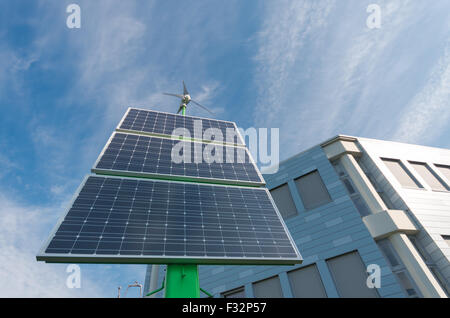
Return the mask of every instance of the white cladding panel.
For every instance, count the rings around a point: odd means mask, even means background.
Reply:
[[[384,185],[387,191],[391,190],[390,197],[397,202],[396,207],[400,209],[405,208],[409,209],[418,225],[426,231],[418,236],[435,263],[449,283],[450,279],[450,248],[442,236],[450,234],[450,191],[436,191],[421,175],[410,162],[417,162],[426,163],[432,171],[446,186],[450,186],[450,180],[435,165],[445,165],[450,166],[450,150],[402,143],[361,138],[357,138],[359,143],[372,162],[376,165],[379,175],[375,177],[380,181],[386,180],[390,185]],[[382,158],[398,159],[423,187],[422,189],[404,188],[381,159]]]

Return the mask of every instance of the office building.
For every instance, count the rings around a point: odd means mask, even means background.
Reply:
[[[263,175],[273,198],[288,228],[304,259],[302,264],[294,266],[200,266],[200,286],[217,297],[448,297],[450,289],[450,150],[395,142],[339,135],[281,162],[277,174]],[[164,266],[160,266],[158,284],[162,283]],[[148,290],[151,272],[150,265],[145,279]]]

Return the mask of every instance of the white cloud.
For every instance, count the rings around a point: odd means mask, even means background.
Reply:
[[[116,1],[80,1],[83,22],[81,29],[75,31],[66,29],[57,35],[61,41],[70,36],[69,45],[71,52],[77,52],[72,62],[74,69],[74,84],[69,93],[60,100],[60,105],[82,104],[80,111],[90,114],[98,114],[98,120],[89,122],[83,129],[94,129],[92,133],[86,137],[77,154],[85,166],[91,166],[109,136],[129,106],[173,112],[177,111],[180,102],[162,94],[162,92],[172,92],[173,88],[181,88],[181,80],[185,80],[194,98],[217,113],[221,112],[221,105],[209,104],[218,91],[219,81],[206,77],[201,51],[205,44],[205,33],[212,32],[218,28],[212,18],[199,26],[193,19],[181,19],[175,22],[170,20],[179,15],[187,16],[200,12],[195,4],[186,7],[174,6],[172,12],[154,10],[154,2]],[[205,115],[205,111],[193,106],[188,114],[195,115]]]
[[[338,134],[345,134],[376,138],[392,139],[392,133],[405,118],[402,113],[415,112],[413,103],[408,103],[412,96],[416,95],[424,74],[433,63],[433,59],[444,59],[440,50],[440,41],[447,38],[448,21],[443,19],[448,5],[443,3],[431,5],[407,0],[397,1],[378,1],[382,14],[381,29],[370,30],[366,25],[368,3],[357,1],[342,2],[326,1],[306,1],[267,3],[263,29],[258,38],[257,68],[254,76],[255,84],[258,88],[258,106],[254,114],[256,125],[263,127],[280,127],[282,157],[286,157]],[[441,66],[439,75],[431,75],[441,80],[430,79],[430,88],[426,91],[434,91],[433,100],[439,103],[441,112],[448,113],[443,102],[446,95],[446,74]],[[429,120],[431,111],[423,115]],[[440,131],[446,128],[441,124]],[[436,17],[431,21],[430,16]]]
[[[327,17],[335,1],[329,1],[290,1],[270,2],[266,9],[267,16],[262,29],[259,34],[260,45],[255,59],[258,63],[256,74],[256,81],[259,91],[257,121],[261,120],[271,122],[277,115],[277,111],[290,107],[284,104],[287,88],[294,83],[288,84],[292,77],[293,69],[298,61],[302,58],[301,53],[306,41],[327,25]],[[303,76],[297,72],[298,77]]]
[[[116,297],[119,284],[125,289],[128,284],[137,280],[143,282],[145,270],[145,265],[114,265],[88,264],[80,265],[81,271],[81,288],[68,288],[66,284],[67,279],[71,273],[66,272],[68,264],[50,264],[36,261],[36,256],[44,243],[57,220],[55,216],[59,217],[68,204],[68,200],[57,206],[34,206],[19,202],[9,194],[0,191],[0,297],[93,297]],[[129,296],[136,296],[133,292]]]
[[[448,122],[450,118],[450,40],[449,44],[444,55],[440,59],[432,71],[424,88],[414,97],[406,108],[407,110],[400,120],[400,124],[394,134],[393,138],[397,140],[411,143],[426,142],[430,142],[434,137],[439,137],[443,130],[448,127]]]
[[[214,97],[217,96],[222,89],[218,81],[213,81],[209,83],[203,83],[201,86],[201,91],[193,95],[191,94],[192,98],[203,106],[206,107],[216,114],[216,115],[224,112],[225,108],[218,102],[214,100]],[[206,114],[208,117],[210,114],[195,105],[189,105],[190,109],[193,107],[195,112],[201,114]]]
[[[14,170],[19,168],[19,166],[15,163],[10,160],[5,154],[0,153],[0,179],[4,177],[7,174],[11,172],[11,170]]]
[[[80,289],[70,289],[65,286],[68,275],[65,271],[66,265],[47,264],[36,261],[36,256],[45,236],[44,229],[48,228],[50,222],[56,222],[51,216],[53,208],[24,205],[14,201],[4,193],[0,193],[0,260],[0,297],[100,297],[105,293],[95,283],[91,281],[81,272],[82,284]]]
[[[31,139],[34,146],[33,153],[36,159],[40,161],[38,169],[45,172],[47,178],[51,186],[50,191],[55,195],[62,195],[66,194],[62,190],[69,188],[80,182],[80,180],[74,180],[72,176],[67,176],[67,171],[71,171],[72,167],[68,167],[69,163],[74,166],[76,165],[71,162],[74,154],[80,154],[80,150],[75,148],[82,144],[75,138],[73,133],[69,132],[63,134],[60,129],[55,129],[52,125],[44,124],[42,120],[36,118],[28,124],[31,132]],[[64,187],[59,187],[54,184],[64,184]]]
[[[56,195],[59,195],[63,193],[65,189],[65,186],[63,185],[53,185],[50,189],[50,191]]]
[[[89,24],[85,23],[81,30],[83,35],[74,39],[70,44],[72,50],[78,52],[75,63],[79,79],[71,94],[66,99],[77,97],[89,101],[95,100],[104,109],[105,117],[101,124],[105,127],[111,127],[111,123],[116,124],[128,106],[134,106],[172,112],[177,110],[177,105],[172,108],[172,103],[162,93],[173,87],[180,87],[183,79],[192,90],[193,98],[205,101],[217,92],[218,81],[205,76],[205,63],[203,50],[208,42],[209,33],[220,34],[220,29],[225,27],[212,18],[206,20],[201,24],[196,23],[203,11],[199,10],[200,4],[168,6],[164,11],[154,9],[154,2],[110,1],[82,1],[80,4],[82,11],[89,15]],[[173,17],[178,15],[186,17],[172,22]],[[201,92],[197,94],[196,88],[201,88]],[[199,113],[205,113],[201,109]]]

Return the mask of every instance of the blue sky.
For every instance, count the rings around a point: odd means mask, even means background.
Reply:
[[[234,121],[244,129],[251,127],[280,128],[280,159],[284,159],[337,134],[345,134],[450,148],[450,1],[430,1],[404,0],[388,1],[370,0],[222,1],[201,0],[179,1],[16,1],[0,2],[0,260],[0,296],[115,297],[118,286],[144,279],[145,266],[105,265],[82,265],[82,289],[66,289],[66,266],[37,263],[34,256],[61,214],[128,106],[175,112],[179,106],[177,101],[160,93],[165,92],[181,92],[181,81],[185,80],[192,96],[215,111],[217,118]],[[81,29],[68,29],[66,8],[71,2],[81,6]],[[366,26],[367,6],[373,3],[381,7],[381,29],[370,29]],[[191,108],[189,114],[208,116],[203,110]]]

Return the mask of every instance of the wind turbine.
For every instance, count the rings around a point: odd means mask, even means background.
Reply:
[[[177,114],[181,111],[183,116],[184,115],[185,115],[186,108],[189,103],[192,102],[196,105],[207,111],[211,114],[214,115],[214,113],[210,110],[204,106],[203,106],[194,100],[192,100],[186,87],[184,81],[183,82],[183,94],[181,95],[182,94],[163,93],[163,94],[176,97],[181,99],[181,101]]]

